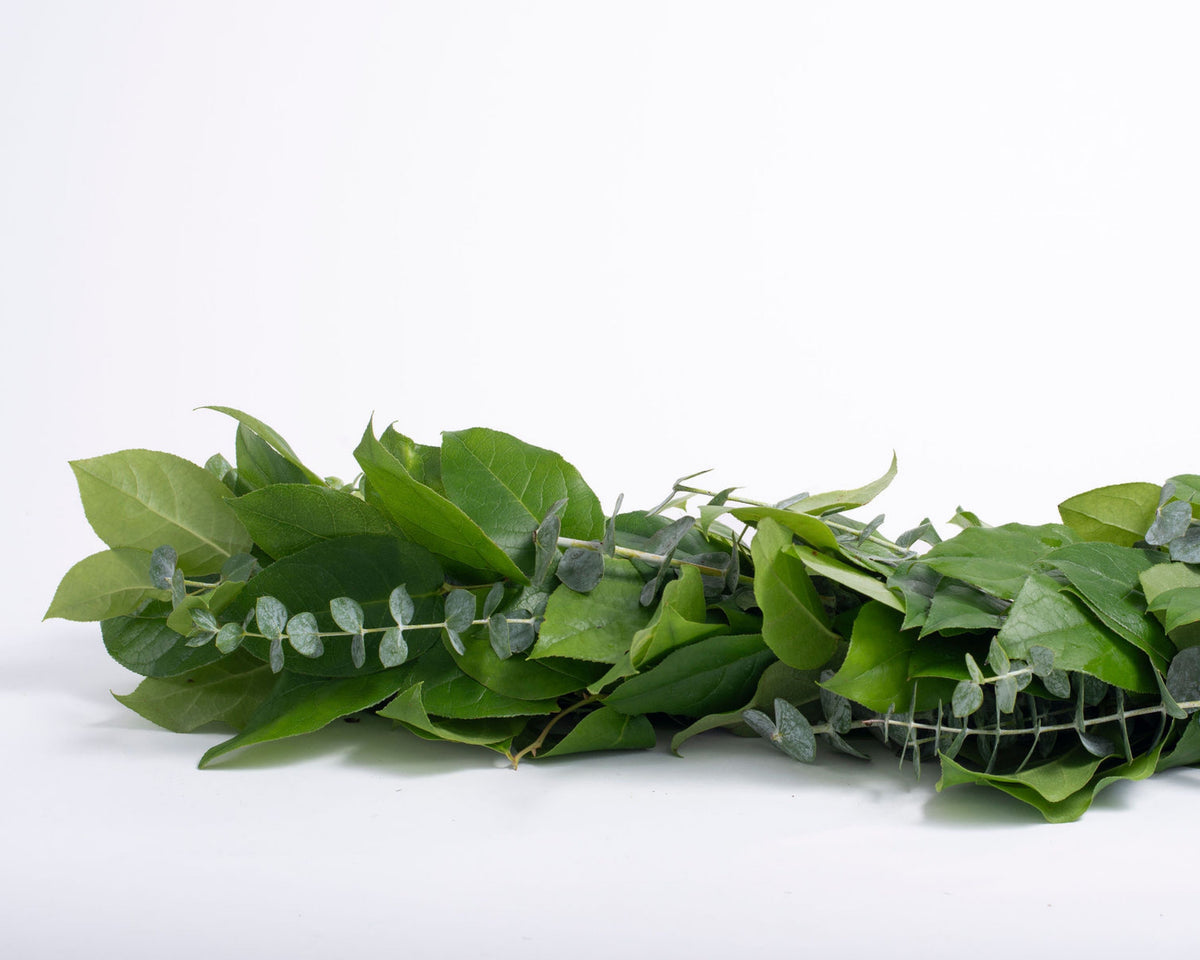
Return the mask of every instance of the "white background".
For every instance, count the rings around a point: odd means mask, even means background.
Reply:
[[[105,657],[96,625],[39,621],[64,570],[95,549],[65,461],[132,447],[232,456],[232,423],[197,404],[241,406],[277,427],[319,472],[352,476],[352,450],[370,415],[428,443],[442,430],[487,425],[564,452],[605,500],[647,506],[679,475],[704,467],[766,499],[868,481],[898,452],[901,476],[880,502],[892,534],[963,504],[993,522],[1055,520],[1058,501],[1092,486],[1200,470],[1194,430],[1200,146],[1200,15],[1191,3],[139,3],[9,0],[0,9],[0,314],[4,322],[4,633],[0,656],[0,945],[10,957],[63,957],[103,946],[124,957],[407,955],[493,957],[718,956],[767,950],[917,956],[1145,950],[1194,946],[1195,771],[1112,788],[1078,824],[1049,828],[1011,801],[968,787],[942,795],[883,760],[867,770],[839,757],[800,768],[755,742],[705,736],[680,761],[660,752],[580,758],[504,772],[485,751],[425,743],[367,722],[260,748],[203,773],[193,763],[221,731],[179,736],[156,729],[110,699],[137,680]]]

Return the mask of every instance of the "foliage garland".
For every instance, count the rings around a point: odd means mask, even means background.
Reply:
[[[354,453],[362,473],[350,484],[312,472],[274,429],[237,409],[212,407],[236,420],[235,467],[218,453],[202,467],[165,452],[129,450],[72,463],[87,519],[108,547],[70,568],[45,616],[99,622],[108,653],[145,679],[119,701],[159,726],[182,732],[219,720],[238,732],[203,755],[200,767],[242,747],[313,731],[340,717],[369,710],[424,738],[478,744],[519,762],[588,751],[652,747],[665,725],[675,753],[694,735],[717,728],[766,739],[796,761],[813,762],[819,745],[860,758],[861,735],[875,735],[919,774],[923,761],[941,764],[937,789],[964,783],[986,784],[1035,807],[1051,822],[1077,819],[1103,787],[1200,760],[1200,475],[1101,487],[1060,503],[1061,524],[989,526],[961,507],[951,522],[962,531],[943,541],[929,520],[891,540],[846,512],[867,504],[891,482],[897,466],[863,487],[765,503],[699,487],[683,476],[653,509],[606,513],[590,487],[561,455],[481,427],[444,434],[440,448],[416,443],[389,426],[377,437],[370,423]]]

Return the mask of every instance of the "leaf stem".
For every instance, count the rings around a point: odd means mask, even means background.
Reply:
[[[662,565],[667,560],[666,556],[630,548],[615,546],[615,554],[624,558],[640,560],[652,564]],[[725,571],[720,568],[694,563],[685,559],[671,557],[670,564],[675,567],[690,566],[695,568],[703,575],[719,578],[725,577]],[[588,541],[564,537],[558,537],[558,546],[565,548],[576,547],[593,550],[600,550],[600,543],[593,541]],[[753,578],[739,574],[739,584],[753,585]]]
[[[542,730],[536,740],[514,755],[508,755],[514,771],[518,768],[521,758],[528,754],[536,756],[537,750],[541,748],[553,727],[563,718],[583,706],[600,698],[601,694],[590,694],[565,709],[553,717]]]

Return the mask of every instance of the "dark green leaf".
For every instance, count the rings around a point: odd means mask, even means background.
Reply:
[[[419,444],[395,430],[394,425],[389,425],[380,436],[380,443],[403,467],[415,480],[444,497],[445,491],[441,474],[441,448],[438,446]]]
[[[920,633],[921,638],[938,632],[954,630],[983,631],[995,630],[1002,626],[1009,603],[966,584],[947,578],[939,582],[934,593]]]
[[[903,603],[895,594],[890,591],[881,577],[869,574],[840,560],[805,545],[795,544],[787,550],[803,562],[811,574],[824,577],[849,588],[866,598],[876,600],[902,612],[905,608]]]
[[[1014,599],[1037,561],[1053,550],[1074,540],[1071,530],[1059,525],[1030,526],[1012,523],[997,527],[965,529],[956,536],[933,547],[921,557],[921,563],[947,576],[959,579],[986,592],[1005,599]]]
[[[118,701],[157,725],[176,732],[188,732],[212,722],[224,722],[237,729],[244,727],[250,716],[267,697],[275,680],[260,661],[247,655],[236,654],[171,678],[146,678],[130,695],[114,695]]]
[[[584,716],[565,737],[550,748],[539,753],[538,760],[583,752],[625,749],[647,749],[656,746],[656,736],[653,726],[645,716],[629,716],[605,706]]]
[[[101,624],[102,637],[107,651],[121,665],[143,676],[161,678],[178,676],[217,660],[223,653],[212,646],[188,649],[182,636],[167,626],[167,616],[171,608],[165,603],[152,603],[134,615],[106,619]]]
[[[435,719],[430,716],[424,704],[425,681],[421,681],[405,689],[378,712],[380,716],[396,720],[412,731],[428,738],[483,746],[508,756],[513,738],[529,723],[526,716],[473,719]]]
[[[349,493],[311,484],[279,483],[256,490],[230,501],[231,506],[258,546],[271,557],[281,558],[327,539],[362,534],[392,534],[395,528],[379,510]]]

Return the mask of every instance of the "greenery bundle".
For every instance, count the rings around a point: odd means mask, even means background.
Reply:
[[[943,541],[929,521],[891,540],[846,512],[865,505],[890,483],[897,466],[863,487],[764,503],[701,488],[686,476],[652,509],[605,513],[594,492],[563,457],[497,431],[476,429],[444,433],[440,447],[421,445],[388,427],[378,438],[370,424],[354,454],[363,473],[350,484],[312,472],[275,430],[238,410],[214,407],[237,421],[235,466],[218,453],[202,467],[167,453],[130,450],[72,463],[88,521],[108,547],[70,568],[46,616],[99,621],[107,651],[145,680],[119,701],[158,725],[182,732],[219,720],[238,732],[203,755],[201,767],[241,747],[313,731],[338,718],[369,710],[422,737],[486,746],[511,760],[655,745],[657,727],[672,730],[671,749],[715,727],[764,738],[796,761],[813,762],[819,746],[863,758],[861,737],[874,735],[915,768],[940,763],[938,787],[984,783],[1032,805],[1053,822],[1077,819],[1105,785],[1200,761],[1200,488],[1198,476],[1101,487],[1060,504],[1061,524],[989,526],[961,507],[952,521],[962,531]]]

